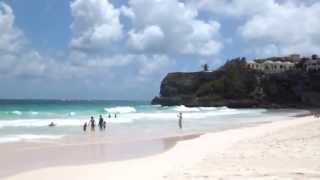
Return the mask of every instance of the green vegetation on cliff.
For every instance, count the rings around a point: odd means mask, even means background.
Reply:
[[[320,73],[316,72],[305,72],[297,70],[288,71],[280,73],[268,74],[254,70],[248,68],[245,59],[238,58],[227,62],[224,66],[213,72],[174,73],[169,73],[163,80],[161,84],[160,97],[155,97],[152,102],[154,104],[159,104],[167,106],[175,105],[198,106],[218,106],[241,107],[268,107],[272,108],[285,107],[308,107],[320,105]]]

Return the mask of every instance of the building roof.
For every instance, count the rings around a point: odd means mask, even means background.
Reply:
[[[269,60],[265,61],[264,63],[268,64],[272,64],[273,62]]]

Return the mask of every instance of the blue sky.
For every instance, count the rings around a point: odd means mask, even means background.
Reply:
[[[161,80],[168,72],[179,71],[198,71],[203,63],[208,63],[212,69],[217,68],[228,59],[240,56],[244,56],[250,59],[258,57],[277,56],[297,53],[308,55],[320,52],[320,3],[314,0],[299,1],[295,0],[245,0],[241,1],[231,0],[83,0],[62,1],[52,0],[30,0],[26,1],[16,0],[0,1],[0,98],[109,99],[137,99],[146,100],[150,99],[158,94]]]

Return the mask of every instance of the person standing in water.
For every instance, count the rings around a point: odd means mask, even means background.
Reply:
[[[179,112],[178,117],[179,121],[178,124],[180,129],[182,129],[182,119],[183,117],[181,112]]]
[[[104,121],[102,115],[99,116],[99,121],[98,126],[99,124],[99,128],[102,132],[103,129],[103,127]]]
[[[90,124],[91,128],[91,131],[95,131],[95,121],[93,116],[91,116]]]

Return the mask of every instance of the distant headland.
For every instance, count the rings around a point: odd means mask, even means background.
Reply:
[[[160,89],[160,96],[155,97],[152,101],[152,104],[159,104],[164,106],[183,105],[191,107],[204,106],[202,107],[217,106],[224,106],[236,108],[249,108],[253,107],[260,108],[300,108],[319,107],[320,103],[320,59],[316,54],[309,57],[303,57],[297,54],[281,57],[274,57],[262,59],[256,59],[252,61],[247,61],[245,57],[237,58],[228,61],[221,67],[214,71],[208,71],[208,66],[204,65],[203,71],[199,72],[180,73],[182,72],[169,73],[162,81]]]

